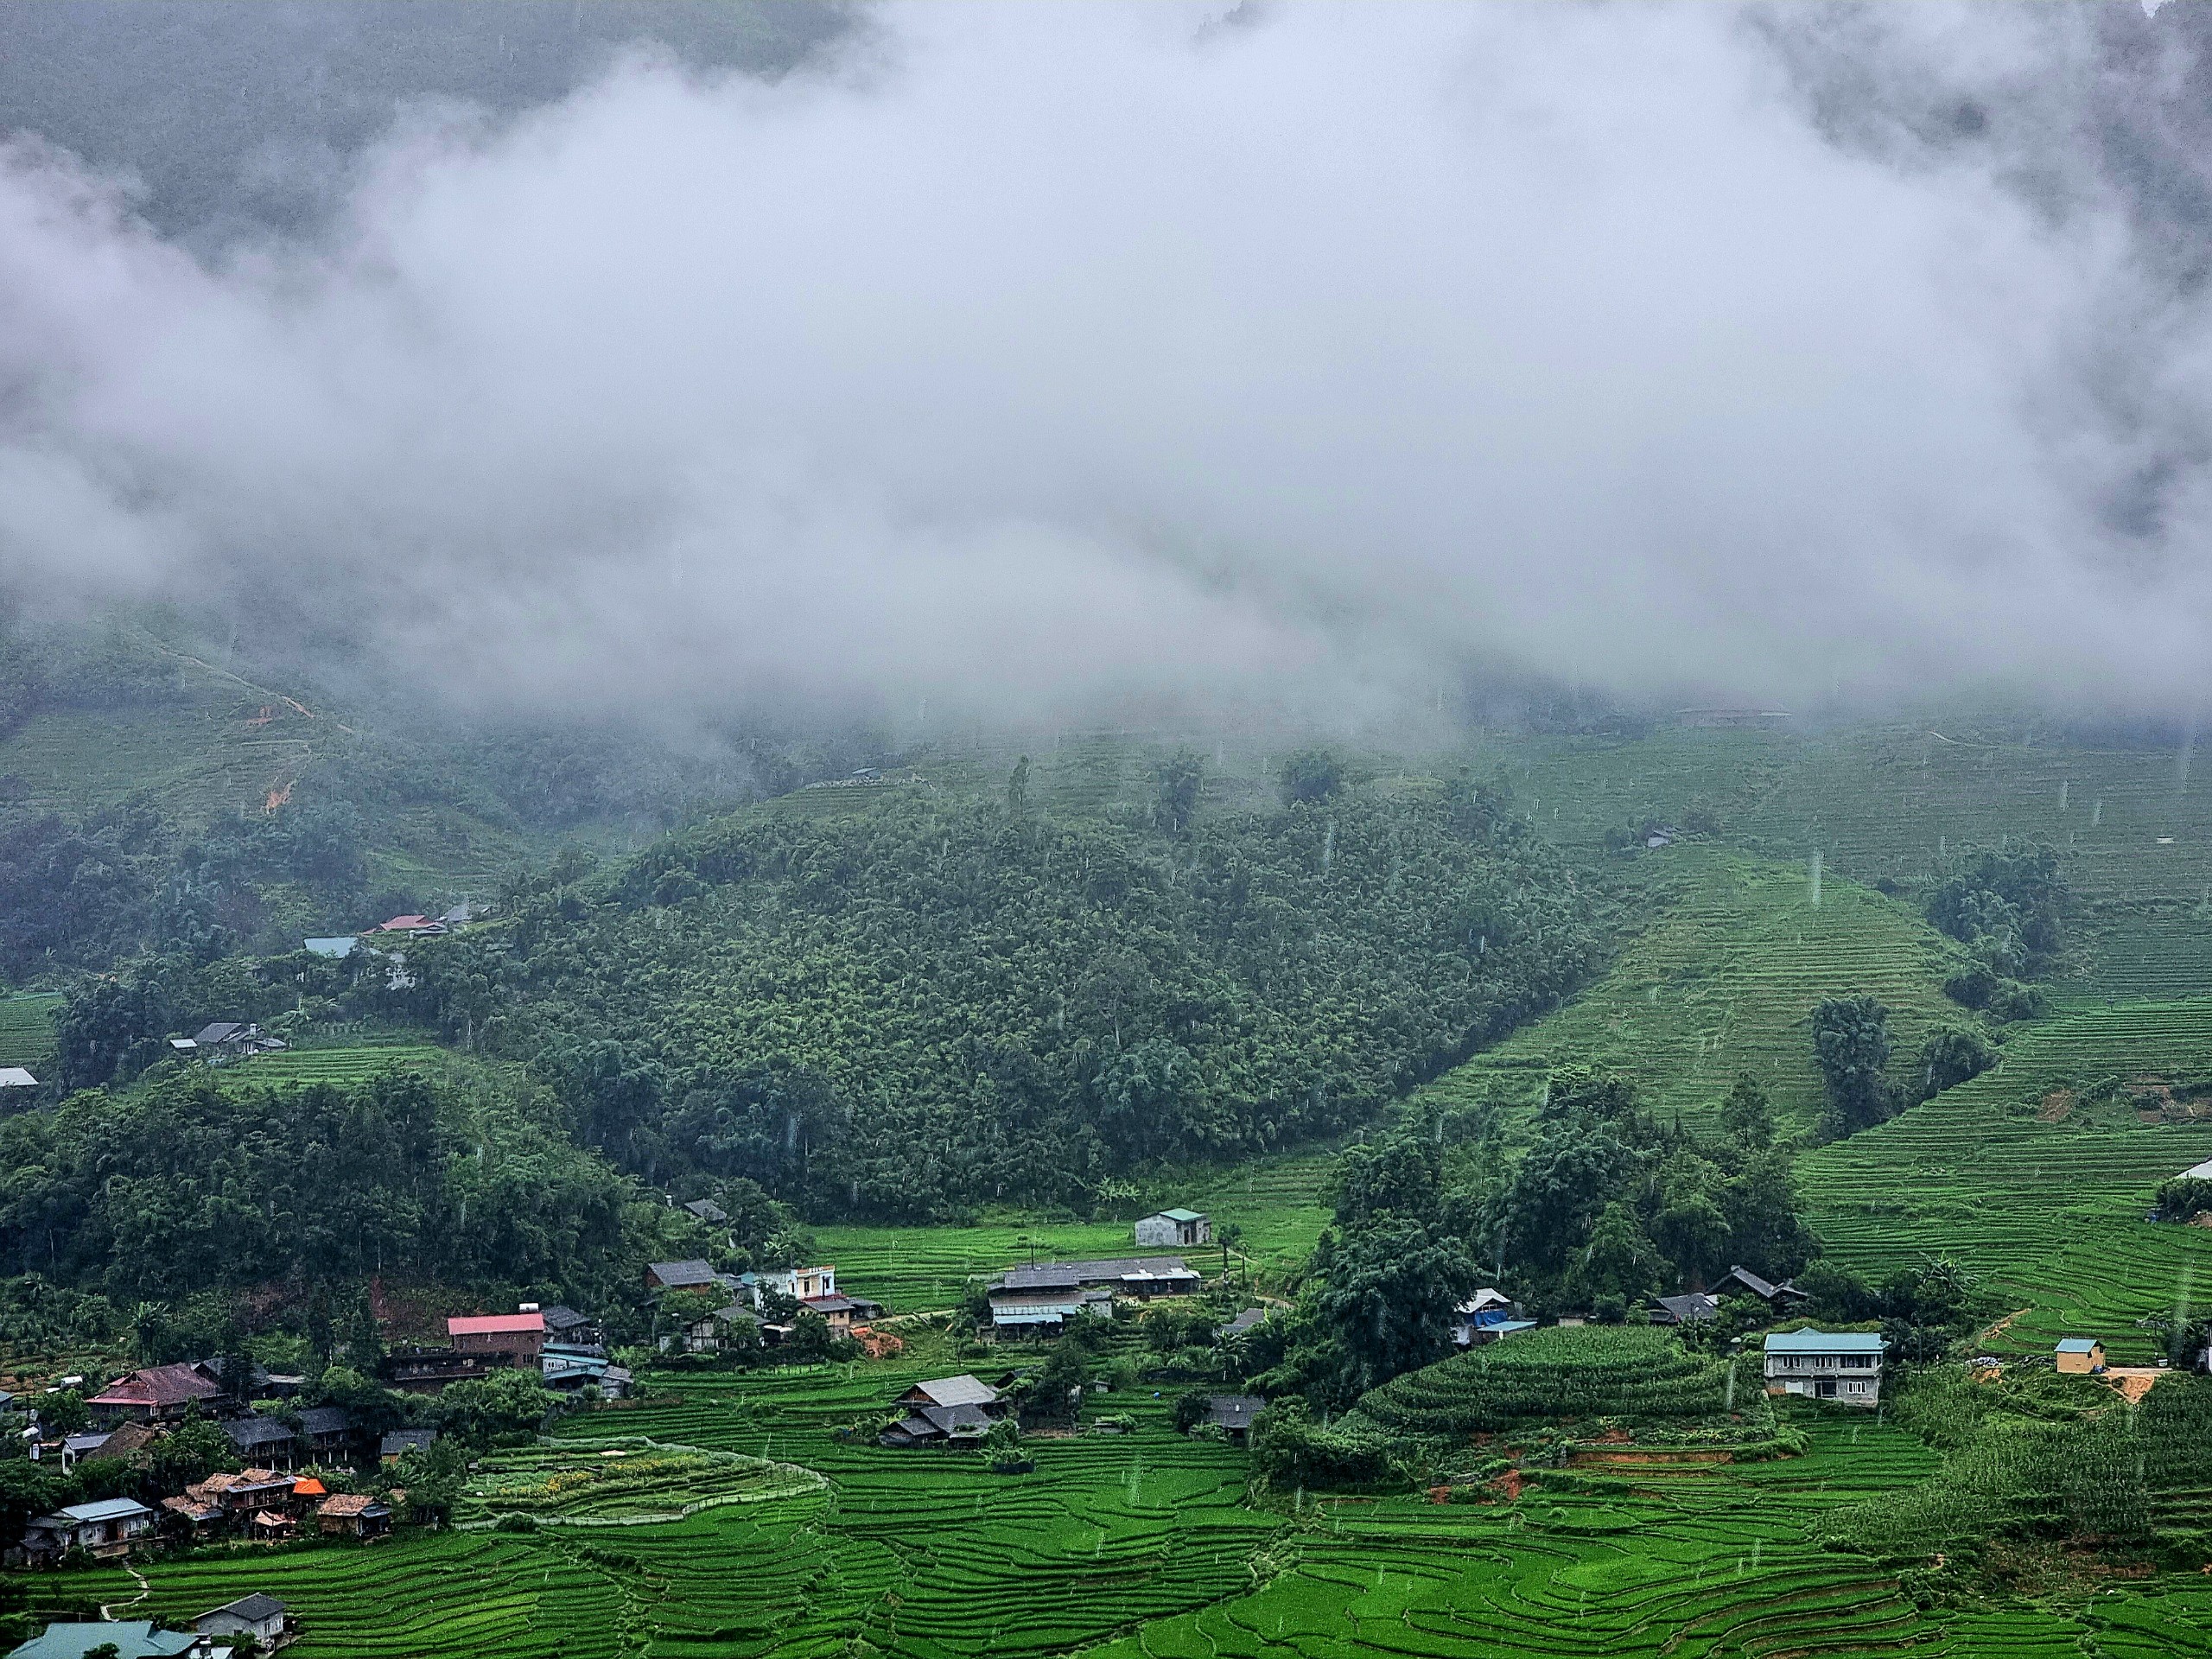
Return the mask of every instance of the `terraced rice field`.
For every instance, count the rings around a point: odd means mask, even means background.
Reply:
[[[1731,1397],[1726,1361],[1686,1352],[1664,1330],[1586,1327],[1532,1331],[1397,1377],[1360,1399],[1356,1414],[1383,1428],[1413,1435],[1459,1440],[1542,1420],[1616,1418],[1642,1422],[1722,1424]]]
[[[1686,844],[1637,860],[1637,879],[1651,883],[1656,918],[1599,981],[1557,1013],[1516,1033],[1429,1085],[1428,1095],[1448,1101],[1490,1099],[1533,1108],[1548,1072],[1564,1062],[1600,1063],[1637,1079],[1647,1105],[1694,1126],[1705,1121],[1742,1071],[1760,1078],[1784,1122],[1808,1125],[1819,1115],[1823,1094],[1812,1055],[1809,1011],[1825,996],[1872,992],[1890,1007],[1895,1046],[1908,1056],[1936,1020],[1961,1016],[1940,989],[1958,959],[1954,947],[1902,902],[1824,873],[1815,904],[1809,867],[1753,859],[1713,848]]]
[[[738,1454],[661,1443],[639,1436],[620,1436],[606,1441],[575,1440],[559,1446],[499,1452],[484,1458],[453,1518],[462,1528],[488,1526],[506,1515],[526,1516],[548,1524],[611,1525],[679,1520],[697,1510],[735,1503],[760,1503],[813,1491],[820,1482],[810,1471]]]
[[[1717,813],[1732,843],[1801,857],[1820,849],[1836,869],[1860,880],[1917,880],[1950,849],[2037,837],[2073,853],[2072,882],[2092,905],[2168,910],[2200,905],[2212,890],[2212,769],[2176,750],[2116,750],[1988,740],[1971,730],[1915,724],[1814,734],[1661,729],[1642,738],[1490,737],[1477,743],[1470,758],[1478,770],[1502,770],[1534,824],[1571,845],[1598,848],[1610,832],[1649,814],[1678,821],[1699,805]]]
[[[969,1280],[1030,1259],[1033,1246],[1037,1261],[1140,1254],[1128,1222],[1066,1223],[1006,1219],[966,1227],[887,1227],[830,1224],[815,1229],[823,1259],[838,1266],[841,1286],[882,1301],[895,1313],[942,1309],[957,1305]],[[1238,1249],[1249,1257],[1250,1271],[1262,1281],[1298,1264],[1309,1254],[1330,1214],[1325,1193],[1331,1154],[1318,1151],[1253,1162],[1231,1173],[1198,1175],[1184,1188],[1157,1198],[1160,1205],[1182,1204],[1205,1211],[1218,1226],[1235,1222],[1245,1233]],[[1223,1256],[1218,1247],[1201,1247],[1180,1251],[1201,1272],[1219,1272]],[[1147,1246],[1143,1254],[1168,1253]]]
[[[0,1065],[27,1067],[43,1077],[45,1069],[50,1066],[55,1053],[54,1019],[63,1000],[60,995],[23,995],[0,997]]]
[[[448,1065],[454,1057],[440,1047],[422,1042],[397,1041],[345,1046],[300,1048],[257,1056],[222,1067],[219,1074],[225,1087],[276,1086],[315,1083],[352,1084],[394,1067],[438,1069]]]
[[[144,1611],[179,1619],[258,1588],[288,1601],[305,1622],[300,1658],[748,1659],[870,1652],[905,1659],[1192,1659],[1218,1655],[1293,1659],[1493,1659],[1501,1655],[1834,1656],[1903,1649],[1973,1659],[2202,1652],[2212,1592],[2194,1573],[2122,1585],[2084,1611],[1918,1610],[1876,1563],[1809,1546],[1806,1526],[1836,1506],[1928,1478],[1936,1459],[1913,1438],[1871,1418],[1801,1411],[1810,1453],[1780,1462],[1648,1470],[1585,1493],[1532,1485],[1517,1503],[1442,1506],[1415,1497],[1248,1505],[1243,1452],[1173,1435],[1162,1402],[1136,1401],[1135,1433],[1030,1440],[1035,1474],[998,1478],[972,1457],[886,1450],[835,1434],[943,1361],[737,1376],[667,1378],[656,1402],[572,1420],[559,1441],[563,1456],[589,1449],[608,1429],[808,1465],[824,1479],[812,1492],[622,1529],[449,1532],[382,1544],[199,1557],[153,1566]],[[118,1570],[32,1578],[41,1599],[126,1599],[134,1590]]]
[[[2138,1079],[2212,1079],[2212,997],[2078,1010],[2017,1033],[1999,1068],[1849,1141],[1821,1148],[1800,1160],[1798,1173],[1812,1223],[1835,1256],[1873,1277],[1942,1255],[1961,1262],[2023,1313],[1989,1344],[1998,1352],[2046,1351],[2063,1335],[2101,1337],[2117,1361],[2152,1358],[2152,1343],[2135,1321],[2174,1306],[2212,1307],[2212,1232],[2143,1219],[2157,1182],[2212,1154],[2212,1122],[2141,1122]],[[2093,1097],[2114,1084],[2112,1098]]]

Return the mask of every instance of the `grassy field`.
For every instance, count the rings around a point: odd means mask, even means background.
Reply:
[[[586,1452],[609,1430],[798,1463],[819,1471],[822,1485],[802,1493],[618,1529],[450,1532],[378,1545],[199,1557],[149,1567],[150,1594],[133,1612],[184,1618],[255,1589],[284,1599],[304,1622],[300,1658],[759,1659],[866,1653],[912,1659],[1371,1659],[1376,1654],[1492,1659],[1500,1655],[1835,1656],[1908,1649],[1967,1659],[2038,1659],[2091,1652],[2120,1659],[2206,1651],[2212,1592],[2197,1573],[2110,1581],[2109,1591],[2065,1606],[1921,1610],[1878,1563],[1807,1542],[1807,1526],[1837,1506],[1927,1478],[1936,1460],[1916,1440],[1872,1418],[1799,1411],[1808,1454],[1774,1462],[1652,1469],[1580,1492],[1537,1483],[1516,1502],[1439,1505],[1419,1497],[1249,1505],[1243,1452],[1173,1435],[1162,1402],[1136,1400],[1134,1433],[1030,1440],[1033,1475],[995,1477],[973,1457],[884,1450],[835,1433],[935,1365],[914,1363],[676,1381],[654,1402],[572,1421],[559,1449]],[[130,1599],[137,1589],[118,1568],[26,1580],[41,1603]]]
[[[327,1082],[345,1085],[397,1065],[436,1070],[448,1066],[456,1058],[448,1051],[421,1040],[394,1039],[342,1046],[301,1047],[254,1057],[220,1067],[219,1076],[226,1089]]]
[[[1901,901],[1824,873],[1815,902],[1809,868],[1755,859],[1708,846],[1682,845],[1638,857],[1632,874],[1646,891],[1651,919],[1603,977],[1559,1012],[1521,1031],[1428,1087],[1443,1100],[1491,1099],[1533,1107],[1548,1071],[1563,1062],[1600,1063],[1637,1079],[1647,1105],[1694,1126],[1704,1121],[1741,1071],[1761,1079],[1785,1123],[1808,1125],[1819,1112],[1822,1091],[1813,1058],[1808,1014],[1823,996],[1873,992],[1891,1008],[1896,1047],[1909,1055],[1934,1020],[1962,1014],[1942,995],[1941,984],[1957,962],[1955,949]]]
[[[25,994],[0,997],[0,1065],[22,1066],[41,1073],[52,1063],[55,1052],[54,1018],[62,1001],[61,996]]]
[[[969,1279],[1035,1257],[1039,1261],[1138,1254],[1129,1222],[1058,1222],[1007,1217],[965,1227],[821,1226],[815,1230],[823,1259],[838,1266],[840,1287],[883,1301],[895,1313],[954,1306]],[[1206,1212],[1218,1227],[1234,1222],[1244,1230],[1238,1248],[1262,1281],[1300,1263],[1311,1250],[1330,1214],[1325,1191],[1332,1154],[1319,1150],[1251,1161],[1230,1173],[1198,1174],[1185,1187],[1154,1195],[1157,1206],[1180,1205]],[[1218,1270],[1223,1258],[1217,1247],[1182,1251],[1200,1271]]]
[[[2212,1154],[2212,1116],[2188,1101],[2190,1081],[2212,1081],[2212,997],[2076,1010],[2016,1033],[1998,1068],[1855,1138],[1816,1150],[1798,1163],[1812,1222],[1833,1255],[1874,1277],[1941,1255],[1959,1262],[2024,1313],[1990,1344],[1999,1351],[2046,1351],[2061,1335],[2099,1336],[2119,1359],[2148,1360],[2151,1341],[2134,1322],[2177,1305],[2212,1307],[2212,1231],[2144,1220],[2157,1182]]]

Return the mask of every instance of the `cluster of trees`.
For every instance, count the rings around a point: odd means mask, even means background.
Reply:
[[[1823,1079],[1827,1100],[1820,1130],[1828,1138],[1840,1138],[1879,1123],[1904,1108],[1978,1076],[1995,1063],[1999,1052],[1985,1033],[1975,1027],[1955,1021],[1940,1023],[1930,1030],[1910,1073],[1900,1078],[1891,1075],[1892,1043],[1887,1007],[1870,994],[1822,1000],[1810,1015],[1815,1058]]]
[[[391,1071],[349,1085],[319,1084],[284,1092],[221,1087],[204,1069],[170,1068],[128,1093],[80,1093],[52,1112],[16,1115],[0,1124],[0,1260],[51,1281],[101,1288],[113,1304],[181,1298],[203,1289],[288,1280],[312,1284],[356,1280],[379,1274],[578,1298],[594,1306],[638,1294],[632,1269],[645,1255],[658,1205],[641,1204],[631,1182],[564,1136],[558,1106],[542,1092]]]
[[[574,1109],[588,1141],[652,1179],[742,1175],[813,1211],[939,1216],[997,1198],[1086,1204],[1102,1179],[1148,1160],[1249,1153],[1342,1128],[1554,1001],[1581,978],[1592,957],[1591,905],[1566,866],[1488,791],[1468,785],[1395,794],[1348,789],[1329,763],[1301,760],[1286,812],[1194,823],[1197,766],[1185,759],[1162,769],[1156,804],[1125,822],[1052,822],[1012,790],[1007,801],[823,821],[749,814],[671,840],[593,883],[546,883],[518,898],[510,927],[435,941],[411,953],[404,1010],[453,1035],[537,1062]]]
[[[1381,1382],[1450,1353],[1454,1307],[1480,1283],[1494,1283],[1535,1312],[1583,1312],[1618,1322],[1656,1295],[1708,1281],[1737,1262],[1777,1278],[1794,1273],[1810,1258],[1814,1245],[1799,1217],[1786,1150],[1775,1145],[1771,1108],[1755,1082],[1742,1078],[1721,1108],[1721,1135],[1707,1140],[1641,1110],[1630,1082],[1587,1067],[1567,1067],[1551,1076],[1535,1141],[1508,1171],[1446,1152],[1439,1122],[1351,1148],[1338,1160],[1335,1216],[1311,1263],[1297,1313],[1281,1332],[1281,1352],[1267,1379],[1269,1392],[1297,1395],[1319,1408],[1341,1409]]]
[[[1925,912],[1934,926],[1967,946],[1974,959],[1944,987],[1953,999],[2000,1020],[2033,1018],[2044,1012],[2047,1000],[2027,982],[2049,973],[2064,950],[2063,922],[2071,898],[2060,855],[2049,847],[2030,846],[2018,851],[1980,849],[1956,856],[1928,893]]]

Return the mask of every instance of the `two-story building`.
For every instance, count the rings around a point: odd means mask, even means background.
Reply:
[[[1794,1395],[1866,1408],[1878,1405],[1885,1341],[1878,1332],[1826,1332],[1808,1327],[1799,1331],[1770,1333],[1764,1338],[1764,1373],[1766,1390],[1770,1395]]]
[[[514,1314],[449,1317],[447,1320],[449,1345],[457,1353],[505,1357],[505,1363],[526,1369],[537,1368],[546,1340],[546,1325],[542,1313],[536,1305],[528,1305]]]

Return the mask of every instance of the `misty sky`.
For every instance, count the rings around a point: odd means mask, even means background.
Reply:
[[[200,7],[192,43],[115,45],[116,7],[51,8],[33,38],[1,35],[0,581],[46,602],[163,594],[230,607],[281,593],[423,680],[472,702],[703,708],[771,696],[1066,714],[1139,691],[1336,705],[1429,696],[1471,667],[1520,664],[1637,697],[1804,701],[1921,694],[1993,679],[2126,708],[2193,707],[2208,639],[2208,41],[2196,3],[2130,4],[2088,7],[1224,6],[633,9],[518,6],[515,46],[433,6],[410,52],[385,8]]]

